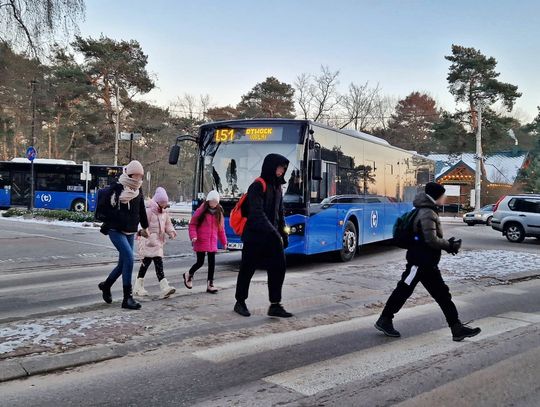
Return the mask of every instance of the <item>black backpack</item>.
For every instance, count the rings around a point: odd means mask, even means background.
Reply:
[[[414,209],[399,217],[396,221],[393,228],[393,241],[394,245],[404,249],[408,249],[412,247],[416,240],[416,237],[414,231],[414,223],[416,218],[419,211],[418,209]]]
[[[111,217],[111,213],[113,209],[111,205],[111,199],[112,195],[116,193],[114,185],[110,185],[105,188],[97,190],[97,200],[94,216],[95,220],[101,222],[107,222]],[[118,195],[116,200],[118,203]]]

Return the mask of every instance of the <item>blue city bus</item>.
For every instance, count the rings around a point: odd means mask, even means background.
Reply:
[[[35,159],[34,164],[34,209],[56,209],[71,210],[81,212],[85,210],[85,193],[86,181],[81,180],[82,165],[77,165],[74,161],[43,159]],[[11,161],[0,161],[0,208],[21,207],[28,207],[30,203],[31,189],[31,163],[25,159],[15,159]],[[90,165],[90,171],[92,178],[88,183],[88,211],[95,211],[97,189],[106,187],[121,174],[122,167],[102,165]]]
[[[382,139],[360,132],[336,129],[306,120],[280,119],[252,119],[215,122],[202,125],[197,136],[179,136],[168,160],[172,164],[177,162],[180,149],[178,142],[188,140],[198,144],[198,155],[195,174],[193,209],[199,206],[208,190],[217,189],[221,195],[221,202],[227,217],[240,197],[259,174],[264,157],[270,153],[278,153],[288,158],[290,162],[284,187],[284,205],[289,235],[289,246],[285,253],[307,255],[329,252],[335,253],[341,261],[351,261],[360,245],[391,239],[394,222],[399,216],[412,208],[412,202],[417,192],[434,177],[434,163],[425,157],[392,146]],[[242,242],[225,221],[229,249],[242,249]]]

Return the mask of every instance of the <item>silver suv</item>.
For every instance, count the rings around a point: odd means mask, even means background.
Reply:
[[[510,242],[520,243],[527,237],[535,237],[540,239],[540,194],[524,194],[522,195],[509,195],[502,198],[495,206],[492,221],[492,228],[503,233]]]

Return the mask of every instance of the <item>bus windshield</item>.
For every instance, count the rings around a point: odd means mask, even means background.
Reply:
[[[276,153],[285,156],[290,162],[286,175],[287,185],[284,186],[284,202],[299,203],[303,202],[303,173],[301,164],[303,159],[303,143],[302,126],[298,124],[261,125],[257,124],[244,125],[236,123],[232,126],[207,128],[202,130],[202,150],[204,162],[203,177],[204,190],[217,189],[224,200],[235,200],[245,193],[252,182],[259,176],[264,158],[271,153]]]

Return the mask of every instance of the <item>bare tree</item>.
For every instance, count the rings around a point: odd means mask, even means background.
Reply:
[[[337,90],[337,86],[339,83],[339,71],[331,71],[328,66],[321,66],[321,71],[319,75],[302,74],[298,76],[294,84],[296,92],[296,100],[301,112],[305,119],[310,119],[316,121],[328,120],[333,114],[335,109],[340,103],[341,97]]]
[[[294,83],[295,93],[295,98],[304,119],[310,119],[310,115],[312,108],[312,104],[314,91],[314,87],[312,81],[312,76],[303,72],[302,74],[298,75]]]
[[[372,127],[374,121],[374,117],[376,113],[376,103],[381,97],[379,83],[374,87],[369,87],[369,82],[365,82],[364,84],[360,85],[353,83],[349,85],[348,93],[341,98],[343,107],[346,114],[346,122],[340,125],[342,129],[352,124],[353,124],[355,130],[365,131]]]
[[[210,95],[206,94],[200,94],[198,97],[192,94],[186,93],[183,95],[178,97],[175,101],[170,103],[170,111],[174,117],[188,119],[192,121],[203,121],[208,120],[208,112],[212,107],[212,103]]]
[[[388,129],[389,122],[395,110],[395,107],[397,103],[397,99],[394,97],[386,95],[378,95],[374,101],[373,114],[373,127],[385,131]]]
[[[53,43],[52,39],[59,33],[66,35],[78,30],[77,21],[84,19],[85,9],[84,0],[0,0],[0,40],[7,41],[22,48],[29,48],[36,58],[47,48],[47,44]]]
[[[211,105],[212,104],[210,95],[206,94],[202,95],[202,93],[199,97],[199,105],[201,113],[201,119],[206,120],[208,120],[207,113]]]
[[[340,83],[338,79],[340,71],[331,71],[328,66],[321,66],[321,74],[315,78],[315,92],[313,96],[315,106],[315,110],[313,120],[317,121],[330,113],[340,103],[341,97],[337,91],[337,85]]]

